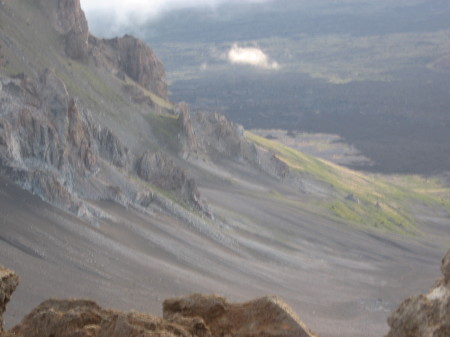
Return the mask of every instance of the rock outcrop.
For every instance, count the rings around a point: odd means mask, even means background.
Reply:
[[[194,179],[189,177],[186,172],[175,164],[175,162],[163,153],[158,151],[154,153],[146,151],[137,163],[136,171],[139,177],[144,180],[151,183],[155,186],[171,192],[180,197],[187,203],[195,207],[199,210],[205,213],[209,213],[206,204],[201,198],[197,185]]]
[[[18,276],[11,270],[7,269],[0,265],[0,337],[4,331],[3,326],[3,315],[5,311],[7,303],[9,302],[12,294],[15,290],[18,284],[19,280]]]
[[[116,73],[119,77],[123,77],[124,74],[146,89],[163,98],[167,98],[167,86],[164,68],[161,62],[156,56],[152,49],[140,40],[129,35],[125,35],[124,37],[111,39],[99,39],[93,36],[89,38],[91,53],[96,65]],[[136,99],[143,95],[139,94],[134,98]],[[126,90],[131,90],[128,86]]]
[[[151,49],[143,41],[128,35],[120,38],[108,39],[98,39],[90,34],[85,14],[81,8],[80,0],[38,0],[40,6],[49,18],[53,27],[63,40],[65,54],[72,59],[88,63],[90,56],[98,66],[118,74],[125,74],[142,86],[162,98],[167,98],[167,87],[164,68],[162,64]]]
[[[189,319],[200,319],[208,329],[212,336],[224,336],[247,337],[259,336],[268,337],[294,336],[299,337],[310,337],[314,336],[305,325],[287,305],[277,297],[264,297],[249,302],[236,304],[228,302],[225,298],[218,296],[210,296],[197,294],[184,297],[165,300],[163,306],[163,318],[171,320],[175,320],[181,317]]]
[[[88,43],[89,32],[88,25],[85,15],[81,7],[79,0],[39,0],[40,4],[48,14],[56,31],[63,37],[65,54],[69,57],[76,60],[86,60],[88,55],[89,48]]]
[[[197,155],[198,151],[198,147],[197,138],[194,131],[192,123],[188,104],[181,102],[176,105],[174,110],[176,115],[178,115],[179,131],[178,139],[180,144],[180,153],[183,158],[187,158],[192,154]]]
[[[409,298],[404,301],[396,311],[392,313],[388,320],[390,330],[386,337],[446,337],[450,336],[450,249],[442,260],[441,270],[443,274],[444,278],[438,280],[435,286],[428,294],[415,296]]]
[[[27,189],[39,195],[44,199],[58,204],[66,208],[73,207],[70,195],[73,180],[77,177],[83,178],[95,171],[98,157],[90,125],[85,114],[81,112],[78,104],[68,93],[64,83],[59,79],[53,71],[45,70],[39,79],[33,79],[24,75],[20,75],[15,78],[0,77],[1,88],[0,97],[2,103],[0,119],[0,147],[1,169],[11,178]]]
[[[21,322],[10,331],[5,333],[0,325],[0,336],[33,337],[49,336],[68,337],[78,336],[83,337],[155,337],[159,336],[174,337],[201,337],[224,336],[247,337],[259,336],[266,337],[315,337],[286,304],[276,297],[265,297],[241,304],[231,304],[225,298],[217,296],[195,294],[189,296],[165,300],[163,305],[164,315],[162,319],[148,314],[133,312],[128,313],[112,310],[104,309],[94,302],[87,300],[61,300],[51,299],[43,302],[26,316]],[[0,323],[7,303],[18,284],[18,277],[11,271],[0,266]]]
[[[191,139],[189,143],[194,143],[196,151],[200,149],[215,159],[225,158],[237,161],[243,161],[259,169],[269,175],[277,179],[282,180],[286,178],[290,172],[288,165],[282,161],[275,155],[269,151],[265,150],[246,139],[244,133],[244,128],[240,125],[234,123],[219,113],[201,112],[196,112],[189,118],[184,116],[181,130],[190,137],[185,136],[186,139],[195,138],[195,143]],[[185,111],[184,115],[189,115]],[[186,145],[184,149],[189,149]]]
[[[115,166],[122,168],[129,166],[132,161],[132,155],[130,150],[124,145],[120,141],[117,137],[111,130],[97,126],[94,130],[93,135],[95,140],[96,140],[99,153],[100,156]]]
[[[23,319],[21,323],[12,329],[13,335],[19,337],[36,337],[47,336],[70,337],[78,336],[95,337],[139,337],[143,336],[150,337],[154,336],[183,337],[200,336],[193,333],[199,329],[194,322],[185,320],[180,323],[162,319],[151,315],[133,312],[129,313],[103,309],[94,302],[86,300],[48,300],[41,304]]]
[[[236,124],[227,119],[226,117],[218,113],[202,112],[197,112],[191,116],[193,128],[193,133],[195,133],[197,137],[197,141],[205,152],[213,156],[222,157],[226,157],[234,159],[241,159],[246,155],[245,140],[243,139],[244,131],[243,127]]]

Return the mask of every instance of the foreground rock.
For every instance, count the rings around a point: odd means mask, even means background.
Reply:
[[[395,312],[389,317],[388,322],[391,329],[385,337],[446,337],[450,336],[450,249],[443,259],[441,268],[444,278],[438,280],[434,288],[426,295],[413,296],[405,300]]]
[[[194,335],[196,327],[193,321],[183,321],[182,324],[161,319],[154,316],[135,312],[129,313],[103,309],[94,302],[85,300],[48,300],[41,304],[29,314],[24,319],[21,324],[15,327],[11,332],[16,336],[38,337],[43,336],[73,337],[74,336],[106,337],[165,336],[170,337],[174,336],[183,337],[188,337]]]
[[[74,337],[149,337],[153,336],[178,337],[201,337],[224,336],[249,337],[253,336],[272,337],[282,336],[289,337],[314,337],[286,304],[275,297],[266,297],[242,304],[231,304],[224,297],[195,294],[190,296],[166,300],[164,304],[164,318],[160,318],[150,315],[136,312],[126,313],[118,311],[103,309],[93,301],[85,300],[47,300],[42,303],[23,319],[21,323],[8,332],[4,333],[1,325],[0,336],[38,337],[43,336]],[[5,310],[5,306],[18,283],[18,277],[11,271],[0,266],[0,323]]]
[[[9,301],[13,292],[16,288],[19,280],[17,275],[11,270],[7,269],[0,265],[0,336],[3,331],[3,314],[5,311],[6,305]]]
[[[217,296],[207,296],[198,294],[194,294],[190,296],[166,300],[163,305],[163,314],[165,319],[172,320],[176,320],[182,317],[186,319],[193,319],[198,318],[203,322],[213,336],[225,336],[248,337],[256,336],[271,337],[291,336],[302,337],[314,336],[305,325],[287,305],[277,297],[264,297],[249,302],[236,304],[228,302],[225,298]]]

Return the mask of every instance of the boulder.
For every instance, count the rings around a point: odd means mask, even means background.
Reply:
[[[0,265],[0,336],[3,332],[3,315],[5,311],[6,306],[10,299],[12,294],[16,288],[19,282],[19,278],[14,272]]]
[[[155,337],[159,336],[174,337],[191,337],[196,325],[185,320],[182,325],[175,322],[165,321],[160,318],[151,315],[135,312],[127,313],[111,310],[103,309],[94,302],[87,300],[56,300],[52,299],[42,303],[23,319],[21,323],[12,329],[12,335],[19,337],[39,337],[43,336],[72,337]]]
[[[246,303],[230,303],[222,296],[194,294],[189,296],[170,299],[163,302],[163,317],[166,319],[176,319],[177,317],[192,318],[196,317],[202,320],[213,336],[254,337],[252,336],[271,337],[311,337],[315,335],[308,330],[304,323],[299,319],[289,306],[278,298],[274,296],[263,297]]]
[[[438,281],[433,289],[428,294],[415,296],[406,299],[400,306],[388,319],[390,330],[386,337],[446,337],[450,336],[450,298],[449,275],[450,249],[443,259],[441,268],[444,278]]]

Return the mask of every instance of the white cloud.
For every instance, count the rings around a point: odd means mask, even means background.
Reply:
[[[81,5],[88,17],[93,17],[97,15],[106,13],[109,18],[113,20],[112,24],[119,25],[127,25],[141,22],[144,20],[151,19],[162,13],[175,9],[202,7],[209,7],[213,9],[220,4],[229,3],[239,3],[244,1],[250,3],[257,3],[269,1],[270,0],[81,0]]]
[[[278,69],[280,65],[276,62],[271,60],[261,49],[254,47],[241,47],[235,44],[229,50],[227,55],[229,62],[236,64],[244,64],[262,68],[267,69]]]

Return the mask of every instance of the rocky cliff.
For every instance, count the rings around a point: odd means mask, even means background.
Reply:
[[[0,77],[1,88],[0,97],[2,104],[0,119],[0,152],[2,171],[28,189],[40,195],[45,199],[67,207],[73,201],[69,194],[73,188],[73,182],[76,177],[86,177],[96,169],[98,155],[92,136],[92,130],[85,116],[80,110],[75,100],[68,93],[65,85],[51,70],[45,70],[37,80],[21,74],[15,78]]]
[[[194,205],[196,209],[205,213],[209,214],[207,207],[206,202],[202,199],[196,183],[194,179],[189,177],[185,171],[179,167],[175,165],[174,161],[172,160],[162,152],[154,152],[156,153],[145,152],[137,162],[137,173],[140,178],[162,189],[173,192],[185,202],[191,205]]]
[[[55,30],[62,36],[64,50],[67,56],[73,59],[78,60],[87,61],[88,52],[89,50],[88,39],[89,35],[88,24],[84,13],[81,8],[80,1],[78,0],[39,0],[38,3],[45,10],[51,21]]]
[[[201,151],[210,156],[213,160],[228,159],[246,163],[271,176],[282,181],[290,175],[290,170],[288,166],[272,153],[263,149],[255,144],[247,140],[244,134],[244,127],[231,121],[221,114],[201,111],[193,113],[190,117],[186,117],[187,113],[180,109],[180,117],[182,129],[185,136],[185,149],[189,148],[194,149],[195,153]],[[184,111],[189,111],[185,107]]]
[[[38,0],[39,5],[48,17],[53,27],[61,37],[64,51],[67,56],[75,60],[86,62],[94,61],[98,66],[106,68],[119,74],[125,74],[141,86],[161,97],[167,98],[167,87],[163,65],[150,48],[143,42],[129,35],[119,38],[109,39],[99,39],[89,34],[88,24],[79,0]]]
[[[59,56],[53,60],[63,60],[63,64],[55,65],[60,70],[41,69],[33,63],[35,55],[25,53],[18,48],[14,33],[10,33],[11,51],[28,65],[25,69],[33,67],[32,71],[11,76],[0,73],[0,172],[48,202],[76,214],[89,217],[96,212],[89,204],[89,200],[113,200],[125,205],[134,204],[150,206],[149,198],[140,199],[142,195],[153,195],[152,187],[148,183],[171,194],[172,198],[205,213],[207,207],[198,190],[195,182],[185,170],[175,164],[168,154],[135,147],[131,149],[126,145],[127,141],[135,144],[136,140],[131,137],[121,138],[99,118],[92,118],[92,114],[100,114],[85,107],[89,96],[81,94],[79,88],[85,85],[86,76],[92,76],[94,87],[86,88],[100,95],[95,97],[96,103],[104,100],[105,86],[101,80],[87,72],[99,71],[116,80],[119,88],[132,87],[132,92],[121,91],[113,96],[144,96],[150,101],[151,108],[155,110],[151,95],[167,98],[167,88],[163,66],[150,48],[136,38],[129,36],[108,40],[98,39],[89,35],[87,22],[78,0],[40,0],[36,3],[41,12],[35,12],[36,16],[42,15],[48,30],[56,34],[64,45]],[[90,71],[80,74],[75,72],[81,67],[73,62],[79,62]],[[124,98],[119,97],[119,103],[128,105]],[[21,25],[28,30],[34,29],[31,25]],[[115,105],[112,109],[126,109],[122,106]],[[65,55],[76,61],[64,60]],[[2,10],[14,12],[6,6]],[[49,53],[49,59],[55,55]]]
[[[92,36],[89,39],[92,55],[96,64],[99,66],[114,70],[118,75],[125,74],[141,86],[161,97],[167,98],[167,86],[165,76],[164,68],[161,62],[150,48],[142,41],[129,35],[125,35],[124,37],[111,39],[99,39]]]
[[[404,301],[394,313],[389,317],[388,322],[390,330],[386,337],[446,337],[450,336],[450,249],[442,260],[441,270],[444,277],[437,280],[436,285],[425,295],[412,296]]]

